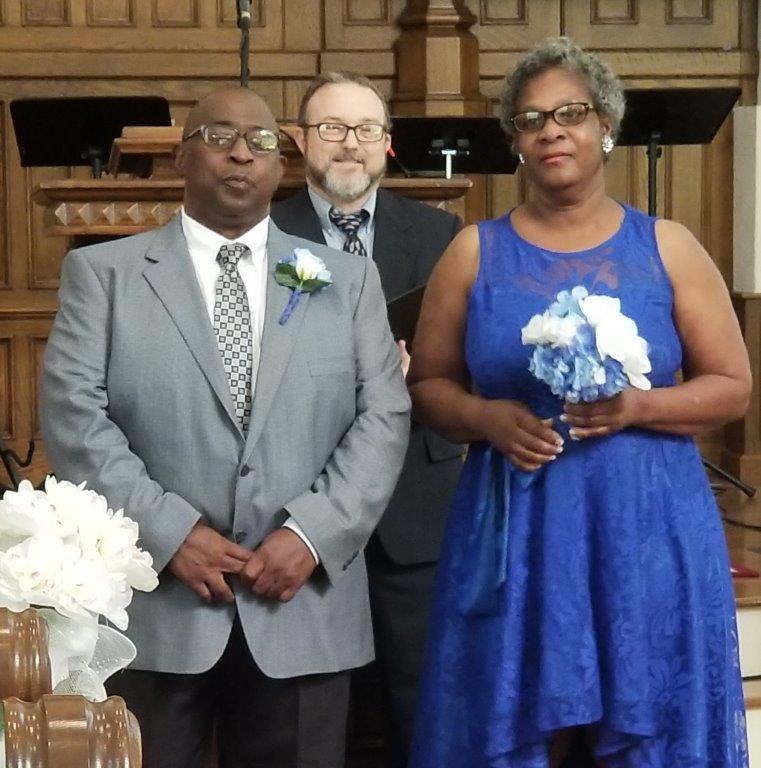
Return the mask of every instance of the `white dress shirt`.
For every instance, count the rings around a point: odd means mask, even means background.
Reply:
[[[216,259],[221,246],[239,242],[246,245],[250,252],[241,257],[237,263],[238,271],[247,293],[252,330],[252,369],[251,373],[252,391],[255,399],[255,385],[258,371],[266,305],[267,273],[267,262],[266,245],[270,220],[269,215],[235,240],[231,241],[192,218],[181,208],[181,224],[193,266],[207,310],[210,322],[213,324],[216,282],[223,269]],[[290,518],[283,524],[295,532],[305,543],[318,564],[319,558],[315,549],[294,519]]]

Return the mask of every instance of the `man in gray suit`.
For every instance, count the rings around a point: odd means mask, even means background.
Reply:
[[[42,385],[43,430],[50,459],[57,476],[90,485],[139,522],[141,538],[161,576],[157,591],[134,597],[129,632],[139,651],[134,665],[111,682],[110,692],[123,694],[142,725],[147,768],[201,768],[215,727],[221,768],[338,768],[342,766],[349,669],[371,661],[374,652],[362,550],[393,492],[407,446],[409,403],[386,317],[379,277],[374,263],[284,234],[269,219],[270,200],[283,174],[276,124],[266,104],[249,90],[229,89],[204,98],[188,115],[176,165],[186,182],[182,214],[157,231],[70,252],[63,266],[59,311],[48,342]],[[275,280],[275,266],[305,248],[324,262],[333,282],[292,302],[293,290]]]
[[[273,206],[272,218],[283,231],[369,257],[377,265],[387,301],[426,282],[438,258],[461,227],[457,216],[378,187],[391,143],[386,100],[367,78],[351,73],[324,73],[313,80],[301,100],[297,140],[305,159],[308,188]],[[444,439],[413,421],[409,447],[399,485],[366,551],[375,637],[383,684],[389,767],[404,768],[411,730],[429,606],[447,510],[461,468],[462,446]]]

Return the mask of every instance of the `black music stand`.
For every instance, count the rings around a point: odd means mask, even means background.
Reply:
[[[429,176],[450,178],[453,172],[464,174],[514,174],[518,162],[496,117],[393,117],[391,133],[394,153],[392,157],[406,176]]]
[[[11,102],[10,108],[22,166],[91,166],[94,179],[101,177],[104,161],[108,157],[113,141],[120,136],[124,126],[172,126],[167,99],[159,97],[139,96],[135,97],[90,97],[17,99]]]
[[[626,91],[626,111],[617,143],[623,146],[647,146],[648,164],[648,213],[652,216],[657,215],[656,186],[657,161],[662,152],[661,145],[685,145],[706,144],[711,142],[740,95],[740,89],[735,87],[704,88],[631,89]],[[757,490],[703,457],[704,466],[732,484],[750,498]]]
[[[648,215],[656,215],[656,171],[662,145],[706,144],[711,142],[740,95],[740,89],[735,87],[718,87],[714,88],[686,88],[632,89],[626,90],[626,110],[617,143],[623,146],[647,146],[648,164]]]

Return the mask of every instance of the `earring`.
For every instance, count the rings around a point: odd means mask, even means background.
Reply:
[[[520,153],[518,153],[518,157],[519,161],[521,164],[525,164],[525,160],[524,156]]]
[[[602,150],[604,154],[608,155],[613,149],[615,145],[613,140],[609,134],[605,134],[602,138],[601,143]]]

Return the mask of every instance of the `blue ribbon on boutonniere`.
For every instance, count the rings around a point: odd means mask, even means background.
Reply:
[[[289,257],[278,262],[276,266],[274,275],[277,283],[292,290],[291,296],[278,321],[281,326],[285,324],[298,304],[300,297],[303,293],[311,293],[332,284],[331,274],[326,268],[325,263],[306,248],[296,248]]]

